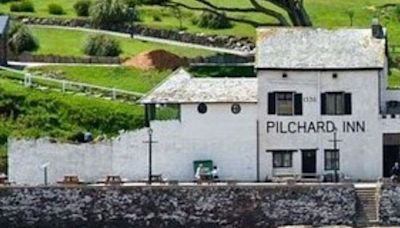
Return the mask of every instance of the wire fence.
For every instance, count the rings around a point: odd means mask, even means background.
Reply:
[[[43,90],[51,89],[60,91],[64,93],[77,93],[85,95],[108,99],[113,100],[121,100],[126,101],[135,102],[141,98],[145,94],[137,92],[129,91],[113,88],[78,82],[61,79],[57,79],[53,78],[40,76],[29,73],[11,68],[7,67],[1,67],[0,65],[0,69],[10,72],[15,73],[11,75],[1,75],[4,77],[22,82],[25,87],[31,87]]]

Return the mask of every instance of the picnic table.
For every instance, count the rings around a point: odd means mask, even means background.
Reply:
[[[80,180],[79,180],[78,176],[64,176],[64,179],[61,181],[56,182],[59,184],[68,185],[76,185],[83,184],[84,182]]]
[[[111,185],[120,185],[126,182],[126,180],[123,180],[120,176],[116,175],[108,175],[110,176],[105,176],[107,177],[103,180],[96,182],[100,184]]]

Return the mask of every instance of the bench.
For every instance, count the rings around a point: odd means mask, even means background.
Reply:
[[[61,181],[57,181],[58,184],[67,185],[76,185],[83,184],[83,182],[79,180],[78,176],[64,176],[64,179]]]

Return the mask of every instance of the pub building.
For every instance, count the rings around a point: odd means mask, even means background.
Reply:
[[[257,44],[255,68],[257,78],[195,78],[181,68],[141,100],[149,114],[157,104],[174,104],[180,106],[180,123],[191,139],[197,139],[197,145],[218,138],[220,142],[204,147],[203,151],[211,151],[209,158],[220,164],[224,174],[239,180],[262,181],[276,177],[290,175],[306,177],[320,177],[335,172],[339,173],[341,178],[356,180],[376,180],[382,177],[388,177],[394,162],[399,160],[400,144],[400,91],[388,90],[388,59],[386,32],[376,20],[369,29],[347,28],[336,29],[267,27],[257,29]],[[152,125],[151,116],[148,115],[150,127]],[[202,153],[194,150],[187,153]]]

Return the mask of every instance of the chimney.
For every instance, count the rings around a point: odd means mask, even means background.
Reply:
[[[383,39],[384,37],[384,33],[382,25],[380,24],[378,19],[376,18],[375,17],[372,21],[371,30],[372,28],[372,36],[375,38],[379,39]]]

